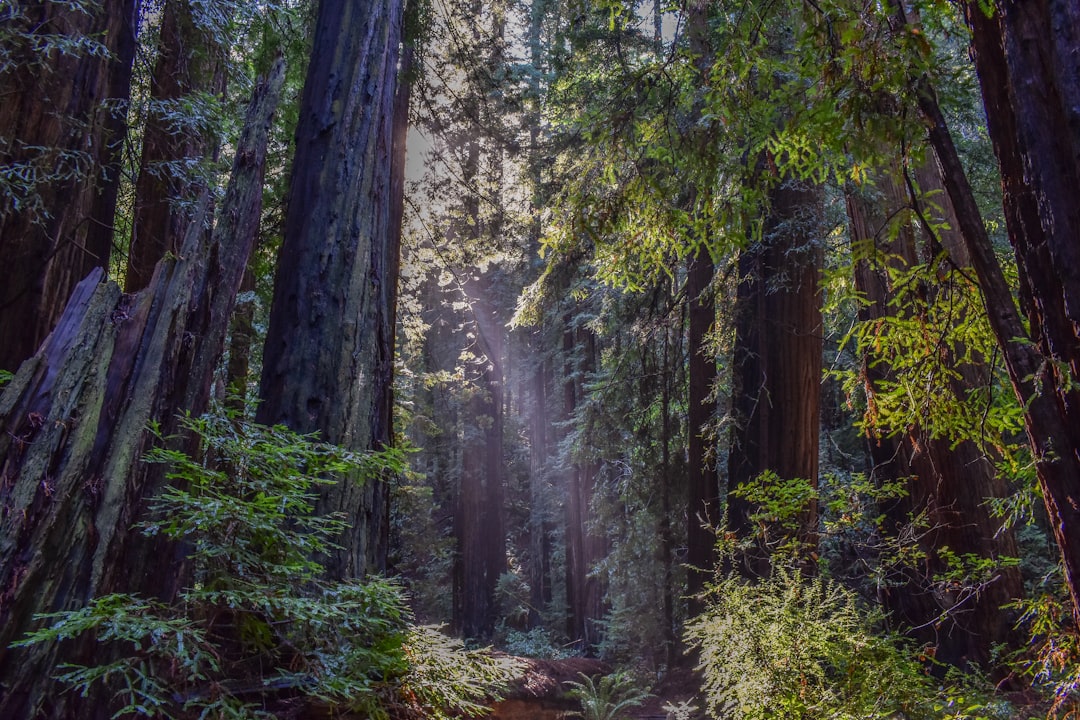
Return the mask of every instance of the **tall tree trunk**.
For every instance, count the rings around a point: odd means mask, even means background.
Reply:
[[[224,50],[212,32],[204,26],[190,0],[167,0],[163,11],[157,59],[150,82],[150,104],[147,121],[143,131],[143,146],[136,186],[132,233],[125,278],[125,292],[134,292],[149,284],[156,263],[169,252],[176,254],[192,219],[191,198],[198,196],[197,166],[217,154],[217,139],[206,126],[214,121],[209,118],[187,117],[177,120],[178,104],[198,92],[216,96],[224,92],[226,80]]]
[[[1074,197],[1080,178],[1080,8],[1072,1],[1019,2],[1004,0],[995,4],[992,18],[971,1],[963,3],[972,32],[972,53],[982,89],[990,134],[1001,169],[1005,215],[1021,278],[1020,296],[1034,345],[1025,346],[1026,361],[1015,351],[1005,353],[1021,402],[1026,403],[1028,431],[1044,500],[1062,556],[1075,617],[1080,618],[1080,391],[1075,383],[1080,374],[1080,210]],[[1012,346],[1025,335],[1010,335]],[[1004,302],[987,294],[987,302]],[[1025,393],[1018,381],[1029,384]]]
[[[676,663],[678,642],[676,632],[675,534],[672,521],[673,501],[673,492],[675,485],[675,471],[673,466],[671,448],[673,443],[672,388],[675,381],[672,365],[671,329],[665,325],[659,380],[661,384],[661,458],[660,462],[661,478],[661,512],[658,533],[660,539],[659,558],[663,574],[661,615],[663,624],[664,647],[661,656],[665,665],[670,668]]]
[[[743,572],[761,577],[770,573],[770,555],[780,544],[797,543],[796,553],[806,562],[817,544],[817,504],[811,499],[799,516],[794,531],[773,526],[755,528],[750,520],[751,504],[730,493],[744,483],[754,483],[768,470],[782,482],[801,479],[816,489],[818,470],[819,420],[822,362],[821,299],[818,288],[822,262],[823,202],[821,188],[787,180],[770,192],[770,205],[761,242],[742,251],[739,263],[740,279],[736,302],[733,397],[732,409],[735,422],[729,455],[729,523],[738,538],[757,538],[741,559]]]
[[[1005,216],[1021,276],[1020,296],[1031,331],[1025,329],[988,237],[976,203],[932,87],[925,78],[916,78],[920,109],[927,120],[929,136],[943,170],[943,179],[983,293],[990,324],[999,342],[1016,395],[1025,409],[1025,422],[1042,493],[1062,560],[1075,615],[1080,616],[1080,469],[1080,395],[1072,378],[1080,377],[1080,264],[1077,236],[1080,231],[1080,210],[1070,195],[1080,181],[1078,126],[1077,40],[1080,11],[1070,1],[1023,2],[1001,0],[990,17],[974,2],[962,3],[972,32],[972,50],[986,108],[989,129],[1002,174]],[[906,23],[901,7],[896,14]]]
[[[0,288],[0,369],[14,370],[38,348],[60,316],[76,284],[94,267],[107,267],[112,241],[112,227],[120,176],[120,150],[123,143],[139,6],[135,0],[107,0],[89,4],[85,12],[60,1],[17,0],[5,9],[7,30],[28,40],[12,48],[11,69],[0,74],[0,165],[24,177],[37,178],[28,189],[0,187],[0,255],[3,259],[7,281]],[[74,42],[101,42],[106,52],[64,52],[54,49],[45,54],[33,46],[53,34]]]
[[[588,441],[580,442],[573,452],[572,464],[566,470],[567,486],[565,504],[566,534],[566,555],[567,629],[571,640],[587,653],[594,652],[602,638],[599,622],[605,613],[605,589],[602,579],[592,574],[592,569],[607,553],[606,542],[589,531],[591,516],[590,509],[599,468],[586,447]],[[563,337],[565,410],[567,422],[574,421],[580,436],[587,438],[590,432],[584,394],[587,378],[596,371],[597,347],[595,335],[587,328],[573,326],[567,317]]]
[[[536,346],[532,350],[541,357],[531,377],[532,412],[529,424],[530,467],[529,474],[529,578],[530,592],[529,625],[534,628],[540,624],[542,611],[552,599],[550,567],[551,544],[550,539],[551,532],[547,497],[548,493],[546,471],[549,457],[547,400],[549,389],[547,365],[548,361]]]
[[[181,412],[202,413],[207,406],[213,373],[220,358],[232,306],[258,226],[268,128],[285,73],[279,63],[269,84],[262,87],[253,101],[212,242],[196,228],[189,232],[180,257],[160,263],[150,287],[134,295],[123,295],[114,283],[102,283],[103,270],[96,270],[79,285],[56,329],[0,396],[0,475],[6,479],[0,487],[0,636],[0,717],[15,719],[35,717],[109,717],[113,711],[107,697],[81,698],[51,686],[55,661],[100,662],[100,646],[62,648],[42,644],[15,650],[8,645],[36,626],[33,614],[79,608],[96,596],[112,592],[132,592],[169,599],[183,581],[178,549],[130,531],[146,510],[145,501],[159,494],[165,483],[163,467],[140,462],[153,439],[147,425],[157,423],[165,436],[176,432]]]
[[[945,547],[958,556],[971,555],[988,559],[1017,556],[1014,535],[989,513],[987,498],[1006,498],[1009,488],[973,439],[957,443],[916,426],[881,433],[872,442],[873,473],[879,481],[906,481],[908,496],[891,502],[885,513],[894,532],[901,533],[921,514],[929,528],[915,534],[927,560],[918,567],[900,568],[901,579],[886,590],[883,600],[892,617],[922,642],[936,647],[938,660],[960,666],[968,662],[989,663],[994,646],[1011,641],[1013,618],[1001,607],[1022,594],[1022,583],[1018,568],[998,568],[993,579],[974,587],[951,586],[934,578],[949,568],[938,552]],[[853,243],[864,251],[856,264],[855,287],[868,302],[860,308],[860,321],[880,322],[899,312],[888,269],[906,270],[921,262],[936,262],[917,250],[914,228],[907,226],[894,233],[886,226],[905,207],[911,205],[926,213],[919,198],[909,198],[896,172],[880,174],[881,200],[874,202],[853,194],[847,198]],[[990,379],[974,365],[945,361],[962,376],[949,382],[949,391],[960,398]],[[871,402],[882,384],[895,378],[887,364],[868,357],[863,360],[867,395]],[[967,252],[956,253],[958,239],[950,229],[942,244],[950,246],[956,264],[962,268]],[[929,190],[941,180],[930,164],[921,172],[923,189]],[[945,219],[955,226],[948,202],[944,204],[946,218],[930,218],[939,227]],[[935,289],[926,285],[919,290],[932,303]]]
[[[467,637],[488,639],[493,631],[496,618],[496,588],[499,577],[506,569],[506,535],[505,531],[503,434],[504,430],[502,326],[488,299],[494,290],[489,276],[465,284],[471,303],[479,358],[476,376],[471,379],[465,417],[463,459],[459,508],[454,519],[458,541],[459,582],[457,587],[458,629]]]
[[[701,248],[689,261],[686,285],[688,312],[689,393],[688,398],[688,481],[687,540],[688,590],[693,608],[698,604],[693,598],[701,593],[712,574],[716,563],[715,549],[716,543],[715,529],[721,524],[722,509],[715,456],[715,443],[709,442],[716,411],[716,402],[713,395],[717,374],[716,362],[708,347],[708,336],[713,331],[716,317],[713,283],[714,265],[707,249]]]
[[[281,423],[298,432],[318,432],[325,441],[362,451],[379,449],[391,443],[391,385],[394,350],[393,306],[400,237],[393,229],[394,117],[403,6],[401,0],[320,0],[315,26],[312,54],[302,96],[286,218],[265,349],[257,419],[268,424]],[[328,576],[352,579],[385,567],[388,532],[388,489],[382,479],[370,478],[365,482],[342,482],[324,491],[315,505],[318,513],[344,512],[352,525],[326,563]]]
[[[228,359],[225,370],[226,404],[233,410],[240,413],[246,412],[247,404],[248,383],[250,378],[251,350],[256,338],[254,325],[255,311],[255,300],[250,296],[256,289],[254,269],[250,263],[244,273],[239,290],[240,296],[236,304],[230,324],[228,343]]]

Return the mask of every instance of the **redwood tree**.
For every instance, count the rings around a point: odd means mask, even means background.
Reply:
[[[196,108],[205,104],[199,94],[218,96],[224,91],[226,77],[223,38],[217,36],[190,0],[168,0],[163,10],[157,59],[150,82],[150,100],[135,191],[131,240],[125,277],[125,291],[134,292],[148,285],[156,263],[169,252],[176,254],[192,219],[191,198],[197,196],[199,185],[196,167],[217,153],[217,139],[213,130],[214,118],[180,110],[178,106],[188,101]],[[198,113],[209,113],[209,108],[202,107]]]
[[[134,53],[139,4],[134,0],[105,0],[89,3],[20,0],[5,4],[0,40],[5,46],[6,61],[0,71],[0,164],[4,171],[0,186],[0,256],[4,263],[6,280],[0,287],[0,369],[15,371],[38,347],[61,314],[76,284],[93,268],[107,266],[111,247],[113,218],[120,178],[120,149],[125,135],[125,118]]]
[[[868,417],[873,477],[878,484],[903,483],[907,495],[887,501],[884,508],[885,531],[916,538],[925,561],[896,569],[899,575],[883,587],[882,600],[895,621],[921,641],[936,648],[938,660],[960,665],[966,662],[989,663],[994,646],[1012,640],[1013,617],[1002,607],[1022,595],[1022,581],[1017,567],[997,566],[992,576],[951,584],[939,579],[950,568],[940,552],[991,560],[1018,556],[1013,531],[992,515],[988,500],[1008,497],[1007,483],[976,438],[955,436],[948,428],[935,426],[936,415],[927,408],[952,397],[961,409],[969,395],[992,381],[985,367],[961,359],[969,353],[962,343],[945,338],[951,327],[939,328],[929,306],[936,302],[960,306],[954,294],[963,289],[940,287],[914,274],[916,266],[942,270],[936,278],[950,283],[965,282],[942,266],[951,261],[964,273],[968,265],[948,199],[942,198],[941,213],[934,213],[921,197],[911,197],[899,167],[878,173],[877,196],[848,195],[852,245],[856,248],[855,285],[863,299],[858,318],[868,326],[862,373],[869,406]],[[897,411],[896,401],[884,397],[888,387],[904,382],[889,364],[896,359],[888,334],[910,332],[910,321],[924,329],[925,353],[918,382],[923,392],[933,394],[919,401],[920,407]],[[936,167],[927,162],[920,169],[920,186],[928,191],[940,183]],[[947,314],[955,324],[976,322],[956,310]],[[920,232],[910,223],[916,215],[928,221]],[[878,425],[874,408],[886,408],[881,415],[894,418]],[[940,361],[942,370],[927,370]],[[914,356],[917,343],[907,351]],[[904,357],[905,364],[919,361]]]
[[[1072,193],[1080,184],[1080,122],[1078,46],[1080,8],[1065,0],[1000,0],[989,15],[978,2],[962,2],[972,33],[971,47],[987,113],[988,126],[1001,171],[1005,216],[1021,279],[1020,298],[1029,328],[1024,326],[994,252],[935,93],[925,77],[914,78],[921,110],[927,121],[930,139],[943,169],[943,178],[982,290],[991,326],[1000,344],[1013,387],[1025,411],[1025,422],[1041,489],[1061,557],[1075,615],[1080,615],[1080,543],[1075,529],[1080,528],[1080,393],[1074,380],[1080,373],[1080,212]],[[901,22],[907,22],[901,7],[896,13]]]
[[[300,433],[318,432],[323,440],[357,450],[380,449],[391,442],[391,394],[394,348],[393,310],[399,242],[392,195],[402,186],[394,183],[394,113],[402,34],[403,0],[321,0],[314,27],[312,54],[302,96],[282,246],[280,251],[263,363],[258,421],[283,424]],[[388,526],[387,485],[381,481],[340,483],[322,494],[316,506],[319,513],[344,512],[353,526],[325,567],[333,578],[352,578],[385,567]]]
[[[751,540],[751,547],[742,557],[742,571],[759,576],[767,575],[774,544],[797,540],[805,558],[816,543],[817,519],[815,503],[810,499],[792,531],[787,528],[754,526],[752,504],[734,492],[741,484],[755,484],[763,473],[770,472],[781,482],[801,481],[816,489],[818,470],[819,415],[822,361],[821,299],[818,288],[823,255],[822,189],[789,179],[770,192],[770,204],[761,241],[741,252],[739,263],[740,281],[736,298],[732,409],[736,425],[733,429],[728,463],[730,528],[741,538]]]
[[[108,695],[81,698],[75,693],[58,693],[51,680],[56,660],[102,662],[106,646],[90,641],[59,648],[53,643],[12,650],[9,645],[35,626],[34,614],[82,608],[93,598],[118,591],[170,599],[183,582],[182,549],[131,531],[147,511],[146,503],[166,486],[164,467],[141,462],[154,437],[147,426],[157,424],[166,437],[176,432],[181,413],[201,414],[206,408],[236,294],[258,226],[268,130],[285,72],[279,63],[269,86],[263,86],[252,106],[213,236],[209,239],[196,224],[188,234],[180,255],[159,264],[149,288],[132,295],[122,294],[116,284],[102,282],[103,270],[95,270],[77,287],[56,329],[0,395],[0,565],[0,716],[14,720],[33,717],[105,718],[112,716]],[[202,215],[210,203],[204,198],[200,204]]]

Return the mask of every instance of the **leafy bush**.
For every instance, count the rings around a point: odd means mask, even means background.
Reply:
[[[486,699],[498,699],[492,692],[523,671],[520,661],[507,655],[496,655],[485,649],[467,650],[461,640],[447,637],[435,626],[420,626],[411,628],[404,646],[408,669],[401,681],[399,696],[404,698],[404,705],[414,716],[444,720],[454,717],[483,715],[490,709],[481,702]]]
[[[524,630],[506,629],[503,641],[498,646],[513,655],[532,658],[551,659],[559,659],[569,657],[573,654],[567,647],[568,643],[562,642],[553,630],[540,626]]]
[[[984,694],[978,683],[956,674],[946,684],[938,685],[894,637],[878,634],[874,628],[879,615],[863,606],[852,592],[822,577],[808,579],[796,573],[778,570],[769,578],[752,584],[731,576],[719,582],[708,597],[708,609],[688,625],[687,640],[699,649],[708,709],[713,716],[745,720],[812,720],[820,717],[835,720],[886,718],[974,718],[1009,717]]]
[[[1044,584],[1028,597],[1015,603],[1014,607],[1022,612],[1019,622],[1031,635],[1031,644],[1016,665],[1019,671],[1029,679],[1033,687],[1051,697],[1051,706],[1047,718],[1074,718],[1080,716],[1080,635],[1071,611],[1071,603],[1059,565],[1044,580]]]
[[[299,697],[385,719],[388,707],[412,708],[419,698],[436,717],[444,709],[476,714],[488,682],[504,679],[513,671],[506,663],[469,652],[429,628],[412,628],[403,590],[393,581],[375,578],[360,582],[335,582],[324,580],[318,558],[334,547],[333,540],[347,525],[341,517],[313,515],[316,488],[332,482],[363,480],[397,469],[402,461],[393,451],[361,456],[276,427],[261,426],[221,414],[183,420],[184,428],[199,439],[205,454],[197,459],[162,445],[151,452],[147,460],[167,464],[172,485],[152,504],[156,519],[141,525],[145,535],[161,534],[188,546],[195,580],[170,606],[121,593],[96,599],[85,608],[44,616],[48,626],[28,636],[21,645],[84,637],[104,646],[94,655],[112,660],[96,666],[63,665],[59,680],[85,695],[102,682],[118,701],[114,718],[133,714],[158,717],[271,717],[264,708]]]

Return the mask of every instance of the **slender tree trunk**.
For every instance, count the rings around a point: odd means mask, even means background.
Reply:
[[[548,383],[547,360],[542,355],[532,375],[532,414],[530,418],[529,528],[530,548],[529,580],[530,592],[529,626],[534,627],[540,624],[540,613],[552,599],[550,569],[550,522],[548,516],[547,485],[546,470],[549,456],[548,445],[548,429],[549,423],[547,409]],[[539,355],[542,351],[534,346],[533,351]]]
[[[393,310],[399,242],[392,221],[394,115],[403,7],[401,0],[322,0],[319,4],[308,73],[301,102],[288,204],[265,349],[257,420],[270,424],[281,423],[298,432],[319,432],[323,440],[360,451],[379,449],[391,443],[390,399],[394,343]],[[342,482],[323,492],[315,506],[318,513],[344,512],[353,526],[338,541],[342,547],[325,560],[329,577],[354,578],[385,567],[388,532],[387,484],[373,477],[364,482]]]
[[[136,186],[132,234],[124,283],[126,292],[134,292],[149,284],[156,263],[168,253],[177,253],[192,219],[191,198],[199,195],[198,165],[217,155],[217,138],[206,128],[211,119],[190,117],[177,121],[178,104],[200,91],[217,97],[225,91],[224,50],[209,30],[202,26],[190,0],[167,0],[163,11],[157,61],[151,78],[149,115],[143,133],[143,146]]]
[[[675,616],[676,599],[675,566],[675,534],[672,521],[674,481],[675,477],[671,449],[673,442],[672,389],[674,378],[672,367],[671,329],[665,326],[659,379],[661,384],[661,466],[661,513],[658,531],[660,542],[660,564],[663,573],[661,614],[665,647],[662,652],[663,661],[668,668],[672,667],[677,659],[677,642]]]
[[[244,295],[253,293],[256,287],[253,269],[250,263],[244,273],[239,290],[241,296],[237,301],[230,324],[228,344],[228,360],[225,371],[227,396],[226,401],[230,408],[242,414],[246,410],[248,386],[250,376],[251,350],[256,338],[254,325],[255,309],[254,299]]]
[[[566,530],[566,581],[569,637],[587,653],[594,652],[602,637],[598,621],[603,618],[605,610],[604,598],[605,588],[601,579],[591,574],[592,567],[606,555],[607,549],[605,541],[589,532],[590,510],[598,468],[585,447],[579,447],[567,472],[567,486],[565,504]],[[573,327],[567,317],[563,340],[565,409],[567,421],[576,423],[578,433],[586,438],[589,434],[589,419],[578,412],[583,404],[586,378],[595,372],[597,355],[595,336],[588,328]]]
[[[716,313],[712,284],[715,267],[707,250],[702,248],[690,260],[687,275],[689,377],[688,404],[688,456],[687,563],[689,568],[688,589],[693,607],[698,603],[692,598],[700,594],[715,568],[716,529],[720,525],[723,509],[721,502],[715,455],[715,443],[709,441],[716,410],[713,388],[717,379],[716,363],[708,347],[708,337],[714,328]]]
[[[63,2],[18,0],[4,10],[11,32],[30,37],[24,45],[12,48],[11,70],[0,74],[0,166],[21,169],[14,174],[39,179],[30,188],[9,194],[0,187],[0,256],[4,261],[6,282],[0,286],[0,369],[14,370],[37,349],[56,323],[77,283],[94,267],[107,267],[110,252],[127,107],[139,5],[133,0],[103,0],[80,11]],[[43,56],[32,46],[46,35],[60,35],[69,40],[102,42],[108,53],[52,51]]]
[[[716,532],[723,514],[715,456],[716,443],[708,441],[717,407],[713,394],[717,378],[716,361],[708,348],[708,336],[715,329],[716,309],[712,285],[715,267],[709,248],[702,244],[688,261],[686,288],[688,308],[688,452],[687,539],[688,591],[691,614],[700,610],[700,595],[716,564]],[[708,85],[714,57],[709,27],[709,7],[707,3],[692,2],[688,4],[687,31],[696,74],[703,85]],[[694,138],[703,157],[708,157],[710,138],[704,136]],[[704,110],[701,101],[696,101],[692,111],[693,116],[700,119]],[[691,190],[689,207],[693,209],[699,190]]]
[[[231,309],[258,226],[268,128],[285,73],[279,63],[270,84],[261,88],[252,104],[212,241],[193,226],[178,258],[160,263],[150,287],[134,295],[123,295],[114,283],[102,283],[103,270],[96,270],[77,287],[58,326],[0,396],[0,476],[5,478],[0,490],[0,586],[5,588],[0,605],[0,716],[14,720],[32,717],[110,717],[113,711],[107,696],[84,698],[56,690],[51,679],[55,661],[100,662],[101,646],[58,647],[41,645],[15,650],[8,646],[36,626],[33,614],[79,608],[96,596],[112,592],[132,592],[169,599],[183,581],[180,548],[130,532],[146,511],[145,500],[158,495],[166,483],[163,467],[140,462],[153,440],[147,425],[157,423],[165,435],[177,432],[180,413],[203,413],[208,402],[213,374],[221,355]]]
[[[477,374],[471,379],[464,431],[463,461],[459,509],[455,517],[459,551],[458,627],[466,637],[488,639],[493,631],[497,609],[495,593],[499,577],[506,569],[506,549],[504,509],[503,434],[504,420],[502,327],[488,299],[493,290],[490,278],[481,278],[466,285],[472,308],[479,355]]]

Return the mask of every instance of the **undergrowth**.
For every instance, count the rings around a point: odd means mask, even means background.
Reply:
[[[992,686],[979,676],[950,671],[943,681],[933,677],[914,651],[897,637],[881,633],[880,615],[842,585],[823,577],[806,578],[796,571],[777,568],[769,578],[751,582],[733,575],[717,581],[707,596],[707,610],[688,625],[687,641],[699,650],[706,702],[710,716],[735,720],[865,720],[903,718],[910,720],[1002,720],[1013,717],[1011,707],[993,695]]]
[[[92,657],[109,659],[103,663],[61,665],[57,678],[83,696],[101,691],[114,699],[113,718],[135,715],[169,718],[267,718],[283,706],[317,703],[336,713],[347,710],[370,717],[478,715],[486,709],[481,702],[516,671],[513,661],[466,649],[432,627],[413,627],[402,586],[384,577],[344,582],[325,580],[319,559],[334,548],[334,539],[347,527],[344,517],[315,515],[314,502],[320,487],[337,482],[372,482],[404,465],[399,451],[356,454],[277,427],[259,426],[222,412],[182,420],[184,430],[198,438],[202,450],[197,457],[170,448],[169,438],[162,438],[146,459],[167,465],[171,486],[152,504],[153,519],[140,526],[145,536],[162,535],[189,548],[191,583],[168,605],[126,593],[99,597],[81,609],[41,616],[46,625],[17,644],[23,646],[77,638],[97,644]]]

